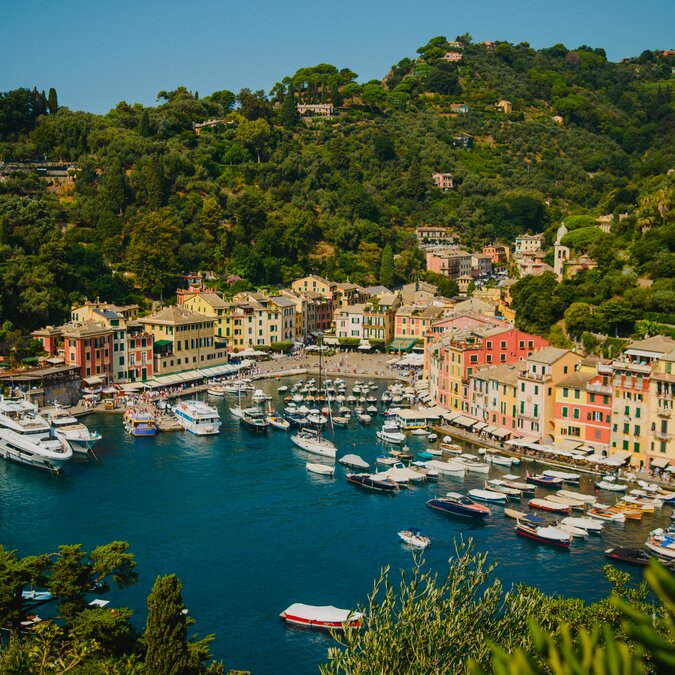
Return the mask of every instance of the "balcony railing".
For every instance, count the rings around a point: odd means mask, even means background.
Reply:
[[[647,364],[643,364],[635,362],[623,361],[616,360],[612,362],[612,368],[615,370],[627,370],[640,373],[650,373],[651,369],[651,366]]]

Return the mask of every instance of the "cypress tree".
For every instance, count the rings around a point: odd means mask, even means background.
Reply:
[[[101,181],[103,191],[106,201],[106,205],[109,210],[119,214],[121,214],[127,202],[128,191],[124,171],[119,159],[115,158],[110,163],[104,172]]]
[[[146,137],[150,136],[151,132],[149,114],[147,109],[144,109],[139,123],[138,131],[141,136]]]
[[[288,90],[284,97],[281,108],[280,117],[283,126],[287,128],[294,128],[296,125],[298,117],[294,93],[292,85],[289,85]]]
[[[47,101],[47,106],[49,110],[50,114],[56,114],[59,108],[58,103],[57,94],[56,90],[52,86],[49,90]]]
[[[145,661],[145,672],[158,675],[182,675],[188,671],[189,660],[187,638],[187,616],[183,614],[184,606],[181,593],[181,581],[174,575],[158,576],[147,601],[149,611],[145,631],[146,652]]]
[[[389,288],[393,285],[395,273],[393,251],[391,245],[386,244],[383,250],[382,254],[380,272],[380,283],[385,287]]]

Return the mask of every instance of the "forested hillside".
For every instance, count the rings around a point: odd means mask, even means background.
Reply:
[[[546,232],[548,243],[566,215],[628,213],[607,235],[575,235],[573,246],[597,258],[600,266],[566,289],[552,281],[544,291],[555,301],[545,315],[521,302],[521,321],[544,332],[586,293],[591,305],[614,299],[639,318],[645,312],[675,314],[673,110],[671,75],[675,56],[653,50],[621,63],[608,63],[603,49],[554,47],[535,51],[525,43],[473,44],[467,34],[450,43],[440,36],[394,66],[381,80],[358,84],[355,72],[325,64],[302,69],[265,92],[219,90],[205,97],[184,88],[159,92],[156,108],[120,103],[105,116],[73,111],[58,102],[56,92],[42,93],[26,88],[0,94],[0,157],[5,163],[5,179],[0,181],[0,317],[26,329],[63,320],[72,301],[98,296],[114,303],[171,293],[182,272],[212,270],[222,290],[285,283],[310,270],[340,281],[377,282],[383,248],[392,245],[400,281],[422,273],[425,264],[414,244],[412,228],[422,223],[454,226],[469,249],[494,241],[510,242],[520,232]],[[6,170],[39,158],[71,164],[74,180],[53,185],[31,172]],[[336,112],[330,119],[299,119],[296,103],[333,103]],[[444,193],[432,187],[432,171],[452,172],[456,189]],[[461,131],[473,136],[473,148],[455,147]],[[494,106],[504,98],[514,107],[506,114]],[[638,276],[654,280],[652,288],[637,288]],[[219,121],[195,133],[193,122]],[[447,52],[460,53],[461,60],[447,61]],[[227,286],[234,274],[243,280]],[[456,112],[461,102],[469,112]]]

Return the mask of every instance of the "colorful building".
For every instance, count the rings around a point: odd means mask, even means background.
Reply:
[[[487,365],[477,367],[469,377],[468,413],[472,416],[487,423],[491,427],[513,431],[516,429],[516,420],[518,396],[518,380],[522,363],[517,364]]]
[[[675,443],[674,439],[675,423],[673,408],[673,402],[675,398],[675,350],[661,356],[652,369],[649,385],[649,407],[648,414],[651,437],[647,451],[647,463],[650,469],[662,470],[671,465],[675,465]]]

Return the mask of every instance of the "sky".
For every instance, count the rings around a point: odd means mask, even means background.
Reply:
[[[0,69],[0,92],[20,87],[56,88],[60,106],[103,114],[122,101],[155,106],[157,92],[183,86],[204,96],[222,88],[237,92],[242,88],[270,90],[277,81],[303,67],[326,62],[358,72],[360,82],[382,78],[393,65],[406,56],[415,57],[416,49],[438,34],[451,38],[468,32],[476,43],[485,40],[527,41],[536,49],[563,42],[570,50],[583,44],[604,48],[610,60],[639,55],[645,49],[675,49],[675,3],[670,0],[563,0],[558,2],[542,0],[294,0],[237,0],[181,0],[31,0],[0,0],[0,31],[4,53]]]

